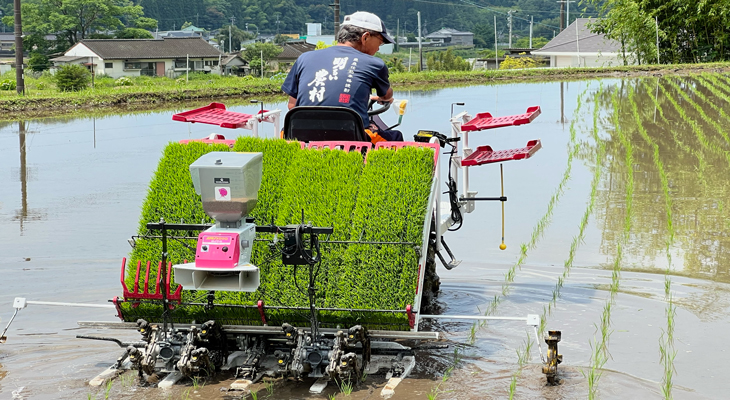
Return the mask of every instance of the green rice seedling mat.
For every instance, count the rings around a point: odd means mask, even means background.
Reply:
[[[251,214],[259,225],[271,224],[282,225],[301,223],[303,209],[305,222],[334,228],[334,234],[319,240],[330,241],[406,242],[414,245],[321,243],[322,261],[317,267],[317,307],[371,310],[402,310],[414,301],[418,277],[419,254],[434,168],[433,149],[408,147],[399,150],[381,149],[368,152],[366,161],[361,153],[324,149],[301,149],[300,143],[281,140],[240,137],[232,151],[263,152],[263,176],[256,207]],[[280,253],[271,250],[267,242],[255,242],[252,263],[260,267],[261,283],[256,292],[215,292],[215,303],[229,306],[207,310],[201,305],[180,305],[171,313],[173,322],[185,323],[215,319],[224,324],[258,325],[262,323],[256,304],[260,299],[268,307],[307,307],[308,268],[282,265]],[[211,151],[230,151],[226,145],[187,144],[171,143],[165,149],[143,205],[139,231],[140,236],[147,233],[146,224],[163,218],[170,223],[190,223],[213,222],[203,211],[200,197],[195,194],[188,166],[202,155]],[[346,312],[321,310],[318,317],[323,327],[362,323],[373,329],[409,329],[406,315],[382,312]],[[126,283],[132,286],[137,261],[159,263],[162,243],[156,239],[139,239],[129,258]],[[269,326],[286,322],[302,325],[309,324],[308,310],[266,308],[266,315]],[[162,309],[159,305],[122,303],[124,319],[130,322],[142,317],[152,321],[160,320]],[[173,263],[194,259],[195,241],[168,240],[168,259]],[[207,292],[183,290],[183,302],[205,303]],[[155,268],[150,273],[150,282],[157,278]],[[272,238],[272,234],[258,234],[258,238]]]

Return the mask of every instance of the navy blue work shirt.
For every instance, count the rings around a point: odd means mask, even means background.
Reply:
[[[372,88],[375,88],[378,96],[385,96],[390,86],[388,70],[383,60],[367,54],[348,46],[332,46],[325,49],[307,52],[301,55],[297,60],[282,85],[282,91],[296,99],[296,106],[337,106],[350,108],[357,112],[363,119],[363,126],[367,127],[369,123],[367,108]]]

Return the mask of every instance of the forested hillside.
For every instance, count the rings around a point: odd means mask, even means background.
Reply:
[[[551,38],[559,28],[560,4],[553,0],[495,0],[491,1],[421,0],[342,0],[341,5],[341,16],[357,11],[369,11],[377,14],[385,21],[388,28],[394,32],[399,24],[402,32],[416,33],[417,27],[416,12],[421,11],[424,34],[445,27],[472,31],[477,34],[477,42],[486,45],[493,43],[494,33],[493,17],[496,13],[498,21],[498,31],[506,31],[507,27],[507,11],[513,9],[513,29],[514,33],[528,34],[530,17],[535,18],[534,35]],[[191,22],[197,26],[213,29],[229,23],[231,17],[235,17],[236,25],[244,30],[247,22],[251,31],[257,28],[260,33],[304,33],[305,27],[304,22],[322,22],[325,33],[333,33],[333,11],[329,0],[135,0],[144,8],[145,16],[157,19],[161,30],[178,28],[185,22]],[[580,15],[580,7],[574,2],[570,20]]]
[[[528,35],[530,17],[534,18],[534,35],[550,38],[559,30],[560,4],[553,0],[407,0],[341,0],[341,16],[360,10],[373,12],[379,15],[394,34],[398,26],[403,37],[408,33],[415,34],[417,29],[417,12],[421,11],[423,33],[426,34],[445,27],[474,32],[477,46],[491,47],[494,42],[494,16],[497,15],[497,26],[500,39],[506,41],[507,31],[507,11],[513,10],[513,32],[516,37]],[[237,27],[253,32],[266,33],[305,33],[305,22],[319,22],[323,24],[324,34],[333,33],[333,11],[330,0],[84,0],[89,3],[114,3],[121,6],[138,5],[142,7],[145,17],[156,19],[160,30],[179,29],[186,22],[211,30],[228,25],[233,17]],[[585,13],[578,2],[571,4],[571,20],[582,15],[596,15],[592,8]],[[12,15],[12,0],[0,0],[0,11],[6,16]],[[23,4],[59,3],[63,0],[23,0]],[[6,31],[12,31],[12,26],[4,26]]]

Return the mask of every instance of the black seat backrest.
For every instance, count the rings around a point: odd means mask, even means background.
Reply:
[[[364,131],[362,118],[358,113],[351,109],[343,107],[303,106],[293,108],[287,112],[284,122],[284,139],[306,142],[315,141],[355,141],[370,142],[370,138]]]

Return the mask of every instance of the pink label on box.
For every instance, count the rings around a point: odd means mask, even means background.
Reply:
[[[211,245],[230,245],[232,242],[232,237],[228,236],[216,235],[215,236],[211,235],[206,235],[202,237],[202,244]]]

